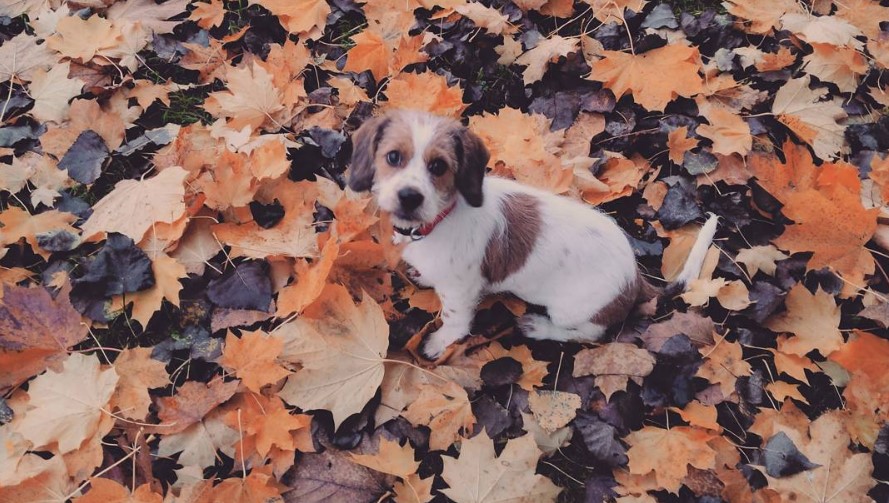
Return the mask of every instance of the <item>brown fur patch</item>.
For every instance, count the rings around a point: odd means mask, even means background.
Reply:
[[[506,227],[501,235],[492,236],[487,245],[484,259],[482,265],[482,274],[490,283],[497,283],[502,281],[519,270],[524,265],[535,246],[542,224],[539,203],[533,196],[519,193],[507,195],[502,202],[502,209],[506,222]]]
[[[460,161],[457,157],[453,136],[439,131],[430,142],[423,154],[425,162],[427,166],[432,162],[436,160],[443,162],[447,165],[447,169],[442,175],[436,176],[430,173],[433,184],[442,200],[450,200],[453,195],[456,191],[455,178]]]
[[[637,303],[639,296],[639,282],[638,279],[625,286],[623,290],[608,304],[598,311],[591,319],[592,323],[608,327],[619,323],[625,320]]]
[[[376,177],[378,181],[386,178],[394,172],[403,167],[414,155],[414,148],[412,138],[412,132],[409,125],[399,114],[392,114],[385,130],[379,139],[375,154],[374,162],[376,170]],[[399,166],[391,166],[386,159],[387,154],[392,151],[398,151],[401,157],[401,161]]]

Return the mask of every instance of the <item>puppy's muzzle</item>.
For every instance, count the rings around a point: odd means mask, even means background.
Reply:
[[[400,189],[397,194],[400,206],[403,213],[409,214],[418,208],[424,202],[424,196],[420,192],[413,188],[408,187]]]

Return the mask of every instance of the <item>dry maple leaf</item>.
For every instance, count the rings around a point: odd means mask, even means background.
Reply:
[[[632,159],[627,159],[620,157],[613,157],[607,160],[596,178],[602,182],[607,190],[601,190],[597,188],[590,188],[582,192],[582,199],[591,204],[597,205],[630,195],[636,190],[643,177],[648,173],[650,166],[647,161],[637,155]]]
[[[861,31],[853,25],[837,16],[817,16],[804,11],[784,14],[781,19],[782,28],[793,33],[803,40],[811,44],[816,43],[822,43],[840,46],[849,46],[860,50],[864,44],[855,37],[861,36]]]
[[[257,4],[266,8],[281,20],[281,24],[288,32],[298,34],[306,34],[308,38],[317,38],[327,23],[327,17],[331,11],[329,4],[323,0],[250,0],[249,4]]]
[[[275,128],[281,126],[276,120],[276,114],[284,109],[280,90],[274,85],[271,75],[261,66],[255,62],[251,65],[227,69],[227,90],[210,93],[203,105],[205,110],[217,117],[228,119],[227,125],[233,129],[239,130],[245,126],[249,126],[253,129],[257,129],[270,122]]]
[[[421,463],[414,460],[414,449],[407,442],[403,447],[396,441],[380,437],[379,449],[377,453],[373,455],[366,455],[350,454],[352,461],[359,464],[380,472],[405,478],[412,474],[416,473]]]
[[[817,156],[823,159],[830,159],[847,150],[844,133],[846,128],[838,122],[848,117],[841,107],[839,98],[821,100],[827,93],[826,89],[809,89],[810,77],[806,75],[800,78],[790,80],[776,92],[771,112],[799,138],[811,146]]]
[[[48,121],[61,123],[68,118],[69,100],[81,93],[84,82],[78,78],[68,79],[70,63],[65,62],[55,66],[46,73],[40,68],[34,72],[32,80],[28,88],[29,94],[34,101],[34,105],[30,112],[33,117],[41,122]]]
[[[234,336],[231,332],[227,333],[224,351],[219,363],[224,367],[231,370],[243,383],[250,390],[258,394],[263,386],[273,384],[291,373],[285,369],[278,363],[277,359],[283,348],[283,340],[270,336],[261,331],[245,332],[240,338]]]
[[[784,501],[824,501],[833,500],[854,503],[873,501],[868,495],[868,490],[876,483],[871,476],[873,465],[870,453],[854,453],[849,450],[850,438],[845,425],[849,418],[842,411],[832,410],[822,415],[805,427],[798,430],[780,426],[778,431],[785,433],[808,460],[816,465],[814,468],[780,478],[768,477],[769,487],[780,493]]]
[[[50,50],[45,43],[39,44],[38,37],[23,32],[5,42],[0,48],[0,81],[9,81],[15,78],[22,81],[29,81],[37,71],[48,71],[57,64],[57,54]]]
[[[558,146],[564,138],[564,131],[554,133],[550,131],[551,120],[540,114],[523,114],[520,110],[507,107],[500,110],[496,115],[488,114],[470,117],[470,128],[482,138],[491,155],[489,164],[494,165],[496,174],[510,176],[523,183],[545,189],[554,193],[564,193],[569,189],[574,177],[573,170],[564,166],[561,159],[555,155],[559,150]],[[507,136],[503,131],[511,131]]]
[[[74,59],[79,59],[85,63],[92,59],[98,52],[115,47],[121,40],[120,28],[108,20],[94,15],[85,20],[77,16],[68,16],[61,19],[56,26],[56,34],[47,39],[46,43],[49,48],[58,51],[64,56]]]
[[[146,233],[156,222],[171,223],[179,219],[185,212],[184,196],[185,192],[184,182],[189,173],[178,167],[173,167],[164,170],[154,177],[144,181],[126,180],[116,183],[114,190],[94,205],[92,214],[82,226],[84,240],[91,240],[103,233],[117,232],[128,236],[138,243]]]
[[[878,208],[866,209],[862,206],[859,194],[851,192],[841,185],[819,189],[801,190],[789,196],[782,213],[796,223],[787,227],[783,234],[774,240],[775,245],[793,253],[805,251],[814,252],[806,267],[810,269],[831,268],[847,280],[842,294],[846,297],[853,295],[864,285],[864,277],[873,273],[876,267],[872,254],[864,247],[876,231]]]
[[[814,294],[810,293],[802,283],[794,286],[789,292],[785,300],[786,311],[767,320],[765,326],[773,331],[794,333],[795,337],[787,339],[782,346],[782,351],[804,357],[811,350],[819,350],[822,355],[827,355],[840,348],[843,343],[843,337],[838,327],[841,319],[841,310],[832,296],[819,288]]]
[[[114,362],[114,369],[120,378],[111,401],[118,410],[118,414],[131,419],[144,420],[148,414],[151,401],[148,389],[166,386],[170,381],[163,362],[151,358],[152,348],[142,347],[123,350]]]
[[[753,139],[748,124],[738,115],[719,106],[702,107],[702,113],[709,123],[700,125],[696,129],[697,134],[713,141],[712,152],[727,155],[735,154],[746,155],[752,148]]]
[[[163,496],[153,491],[150,484],[143,484],[138,487],[131,493],[128,488],[113,480],[102,478],[90,478],[90,490],[84,495],[73,499],[73,503],[163,503]]]
[[[542,79],[546,71],[548,64],[568,55],[569,54],[577,51],[578,45],[578,39],[574,38],[566,38],[556,35],[554,35],[549,38],[542,40],[532,49],[519,56],[515,61],[515,63],[526,67],[523,73],[523,82],[527,86]]]
[[[553,432],[548,432],[542,428],[532,414],[522,412],[523,424],[523,429],[533,437],[539,449],[547,456],[551,455],[565,445],[571,438],[573,431],[572,426],[567,426],[559,429]]]
[[[576,354],[573,373],[575,377],[587,375],[596,375],[595,384],[602,391],[608,401],[615,391],[625,390],[629,380],[632,380],[641,386],[643,378],[651,373],[654,368],[655,358],[646,350],[627,343],[609,343],[597,348],[585,349]]]
[[[887,378],[886,363],[889,359],[889,342],[885,339],[869,333],[855,330],[849,341],[829,356],[830,360],[840,364],[850,375],[850,379],[843,393],[847,408],[860,415],[861,419],[855,422],[869,423],[869,439],[862,442],[872,447],[881,426],[889,417],[886,392],[889,387],[889,378]]]
[[[589,79],[603,82],[603,86],[611,90],[618,100],[629,91],[638,104],[649,111],[663,111],[667,104],[679,96],[692,97],[703,90],[702,79],[698,72],[701,68],[699,51],[695,48],[679,45],[669,45],[646,52],[640,56],[616,51],[603,51],[603,58],[593,63]]]
[[[750,364],[743,359],[741,345],[736,342],[729,342],[723,339],[712,348],[703,350],[704,362],[698,370],[696,376],[706,379],[713,384],[718,384],[724,398],[729,398],[735,391],[735,387],[738,377],[748,377],[752,370]]]
[[[640,14],[643,8],[649,2],[646,0],[582,0],[591,6],[594,17],[604,24],[609,23],[625,23],[624,10],[628,9]]]
[[[477,26],[494,35],[508,34],[515,31],[509,23],[508,17],[492,7],[488,7],[479,2],[469,2],[463,5],[454,6],[454,10],[463,16],[469,18]]]
[[[889,18],[889,8],[880,5],[880,3],[870,0],[845,0],[837,5],[836,17],[844,20],[853,25],[864,33],[868,39],[875,39],[879,38],[881,34],[880,23]]]
[[[462,440],[459,458],[442,456],[443,466],[442,477],[450,487],[440,491],[456,503],[486,503],[501,502],[524,503],[555,501],[561,489],[544,476],[535,474],[536,465],[541,454],[532,437],[528,435],[508,441],[499,457],[495,457],[493,442],[484,431],[472,438]]]
[[[813,52],[803,58],[806,72],[817,77],[822,81],[834,82],[842,93],[853,93],[858,85],[859,77],[868,71],[868,63],[864,56],[854,49],[847,47],[840,47],[830,44],[812,43]]]
[[[234,394],[238,387],[238,381],[224,382],[218,378],[208,383],[188,381],[178,388],[173,396],[157,398],[158,416],[163,423],[157,427],[159,432],[167,434],[180,432],[197,422],[223,402],[227,401]]]
[[[191,13],[188,19],[193,20],[202,28],[209,30],[213,27],[222,25],[226,11],[222,0],[211,0],[207,3],[195,3],[195,8]]]
[[[387,99],[385,106],[391,108],[400,109],[404,108],[420,110],[442,115],[458,118],[466,106],[462,101],[463,91],[457,86],[451,86],[444,77],[431,72],[419,73],[403,73],[390,80],[386,90]]]
[[[220,242],[231,246],[230,256],[240,256],[257,259],[279,256],[294,257],[315,257],[318,252],[316,235],[313,222],[314,200],[314,184],[310,182],[279,182],[275,184],[277,192],[272,195],[272,199],[278,198],[285,211],[285,217],[272,228],[263,228],[255,220],[244,224],[228,223],[213,225],[210,230]]]
[[[750,33],[762,35],[769,33],[772,29],[780,27],[780,20],[783,14],[800,12],[801,8],[795,0],[726,0],[724,5],[730,14],[744,21],[739,25],[743,30]]]
[[[351,37],[355,44],[347,54],[347,59],[342,71],[349,72],[360,72],[369,70],[377,82],[381,82],[389,73],[389,63],[393,50],[391,46],[376,29],[367,29]]]
[[[75,215],[57,210],[52,210],[33,215],[17,207],[12,206],[0,213],[0,227],[3,231],[0,235],[0,255],[6,246],[13,244],[23,239],[30,245],[33,251],[48,261],[51,252],[44,250],[38,240],[38,236],[50,232],[69,234],[75,243],[77,238],[77,230],[70,225],[78,219]]]
[[[259,457],[254,465],[260,465],[273,448],[292,453],[297,447],[295,433],[300,430],[306,431],[311,423],[311,416],[303,414],[292,414],[285,407],[281,399],[275,396],[269,397],[260,394],[244,392],[239,394],[224,406],[227,411],[224,419],[227,425],[233,429],[242,432],[243,438],[236,447],[236,454],[240,459],[246,452],[249,457],[255,452]]]
[[[61,372],[49,371],[30,381],[28,409],[16,427],[16,431],[38,448],[57,442],[59,453],[63,454],[79,448],[82,442],[95,434],[103,415],[108,413],[106,408],[118,381],[118,376],[114,369],[102,370],[96,357],[73,352],[63,363]]]
[[[300,349],[291,357],[303,367],[288,380],[279,394],[284,400],[305,410],[323,409],[330,410],[337,428],[350,414],[359,412],[374,395],[382,380],[388,344],[388,326],[379,305],[366,295],[357,306],[345,288],[338,285],[328,285],[318,300],[308,307],[303,315],[290,323],[302,329],[296,332],[295,343]]]
[[[668,339],[679,334],[685,334],[696,347],[709,346],[713,344],[713,334],[715,330],[713,320],[692,312],[684,313],[676,312],[670,319],[650,325],[640,337],[648,351],[659,352]]]
[[[777,267],[776,262],[790,257],[771,245],[765,246],[755,246],[740,250],[735,258],[737,262],[744,264],[748,274],[751,277],[755,276],[757,272],[761,271],[770,276],[774,276]]]
[[[74,309],[69,300],[70,287],[63,289],[54,300],[47,290],[41,287],[29,288],[10,285],[2,285],[0,292],[0,361],[0,389],[11,387],[40,372],[52,362],[67,354],[68,349],[86,338],[89,327],[81,321],[81,315]]]
[[[440,381],[430,384],[421,386],[419,395],[401,415],[415,426],[428,426],[431,431],[429,442],[429,448],[433,450],[444,450],[460,438],[461,429],[468,431],[475,422],[468,396],[465,390],[458,384],[449,381],[442,385]]]
[[[137,321],[142,325],[143,329],[147,327],[150,319],[161,307],[165,299],[175,306],[179,306],[179,292],[183,287],[179,280],[187,277],[187,272],[184,266],[174,259],[162,253],[152,258],[152,269],[155,280],[155,284],[148,289],[113,297],[111,308],[117,310],[124,309],[126,305],[132,303],[133,307],[130,318]]]
[[[226,455],[233,458],[235,451],[234,446],[241,437],[238,430],[229,427],[224,421],[225,410],[216,409],[203,416],[183,430],[175,433],[167,433],[165,428],[158,428],[166,434],[161,435],[157,452],[157,456],[171,456],[179,452],[178,464],[185,466],[193,466],[203,469],[214,465],[218,456],[217,451],[221,451]]]
[[[577,411],[581,406],[581,399],[579,395],[567,392],[544,390],[529,392],[528,400],[529,406],[538,424],[548,433],[552,433],[570,423],[576,416]]]
[[[193,503],[215,503],[219,502],[234,503],[283,503],[285,499],[281,498],[281,491],[285,489],[268,471],[268,467],[254,469],[245,477],[226,478],[219,484],[204,492],[194,499]]]
[[[668,139],[667,144],[669,152],[669,159],[675,164],[682,165],[684,159],[685,153],[697,147],[699,142],[696,138],[692,138],[688,137],[688,126],[683,126],[671,131],[668,135]]]
[[[283,287],[278,293],[276,317],[285,318],[294,313],[300,312],[317,299],[323,291],[328,277],[339,252],[340,247],[335,239],[328,239],[322,249],[320,259],[308,267],[304,262],[297,262],[297,283]]]
[[[718,435],[709,431],[691,427],[676,427],[665,429],[649,426],[645,426],[640,430],[630,433],[624,440],[630,447],[627,452],[629,460],[628,467],[631,474],[640,475],[654,473],[658,486],[673,493],[677,493],[684,477],[688,475],[688,465],[704,470],[715,468],[716,452],[706,443]]]

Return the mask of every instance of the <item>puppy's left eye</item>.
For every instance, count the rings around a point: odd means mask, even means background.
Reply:
[[[436,176],[440,176],[444,174],[447,169],[447,166],[445,162],[439,159],[435,159],[428,164],[427,168],[432,174]]]
[[[400,163],[401,159],[401,154],[397,151],[394,150],[387,153],[386,158],[387,162],[392,166],[396,166]]]

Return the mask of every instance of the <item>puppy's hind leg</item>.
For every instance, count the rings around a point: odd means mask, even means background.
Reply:
[[[588,321],[570,325],[556,323],[549,317],[537,314],[528,314],[518,320],[519,328],[523,335],[531,339],[544,340],[590,342],[596,342],[605,334],[607,327]]]

